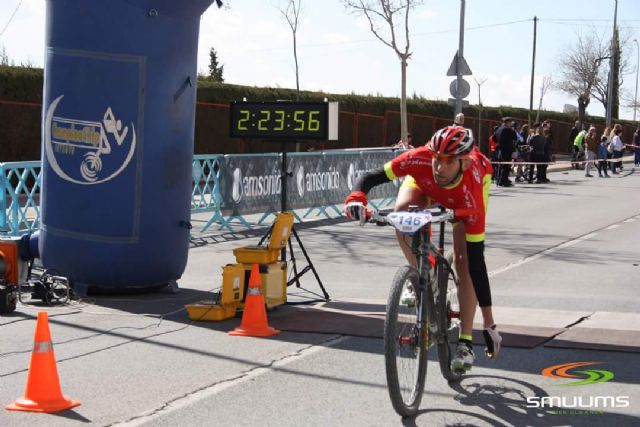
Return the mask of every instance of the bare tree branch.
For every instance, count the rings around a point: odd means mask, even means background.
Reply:
[[[296,89],[298,93],[300,89],[299,80],[299,68],[297,52],[297,32],[300,16],[302,9],[302,0],[289,0],[285,8],[280,8],[279,10],[287,22],[292,32],[293,40],[293,50],[295,66],[296,82]]]
[[[358,13],[364,15],[368,22],[371,31],[375,37],[385,45],[392,49],[400,60],[401,64],[401,137],[406,142],[408,133],[407,126],[406,101],[406,68],[408,64],[408,60],[411,56],[410,48],[409,25],[409,20],[410,10],[423,3],[423,0],[341,0],[347,9],[351,9],[354,13]],[[404,26],[404,49],[401,50],[398,46],[398,39],[396,35],[396,27],[400,23],[394,21],[394,17],[404,10],[403,22]]]

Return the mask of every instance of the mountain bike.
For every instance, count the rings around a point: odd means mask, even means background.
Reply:
[[[451,370],[452,347],[458,335],[451,331],[459,328],[459,306],[457,298],[458,281],[452,267],[452,251],[444,252],[445,223],[454,218],[454,212],[443,208],[421,211],[416,208],[405,212],[395,212],[385,215],[374,211],[369,221],[378,225],[391,225],[402,233],[411,236],[411,248],[417,259],[417,268],[407,265],[399,268],[393,279],[387,304],[384,328],[384,352],[388,390],[394,410],[403,417],[417,414],[424,390],[429,349],[435,346],[442,375],[449,381],[459,381],[463,372]],[[431,229],[433,224],[440,224],[437,248],[431,241]],[[415,294],[414,302],[402,296]]]

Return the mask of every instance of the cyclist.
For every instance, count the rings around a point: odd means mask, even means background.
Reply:
[[[453,222],[454,265],[458,274],[461,328],[456,354],[451,363],[453,370],[470,370],[475,359],[472,344],[473,319],[478,302],[482,312],[484,324],[483,334],[487,345],[487,354],[491,357],[497,356],[500,350],[501,339],[493,319],[490,288],[484,256],[485,217],[492,171],[489,160],[474,146],[471,131],[459,126],[448,126],[437,131],[425,146],[406,152],[387,163],[382,168],[364,173],[356,182],[353,190],[344,201],[347,218],[359,220],[362,226],[366,220],[367,193],[375,186],[405,176],[395,207],[395,211],[404,210],[411,204],[426,209],[428,197],[447,208],[464,210],[465,215],[456,216]],[[416,266],[417,262],[406,240],[398,233],[398,241],[410,265]]]

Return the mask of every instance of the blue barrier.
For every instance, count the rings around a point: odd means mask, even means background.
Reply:
[[[28,161],[26,162],[16,162],[0,163],[0,235],[17,236],[35,231],[40,227],[40,215],[41,161]],[[200,231],[203,232],[215,224],[220,229],[227,229],[232,232],[234,223],[250,229],[253,225],[241,215],[223,215],[221,211],[221,193],[219,176],[223,155],[194,155],[192,161],[192,178],[191,215],[211,211],[212,215]],[[294,212],[296,221],[300,222],[312,215],[333,218],[343,215],[337,204],[327,206],[314,206],[307,208],[304,214],[299,215]],[[371,204],[379,210],[391,206],[396,197],[370,200]],[[261,225],[269,217],[274,216],[276,212],[269,211],[264,213],[254,225]],[[309,155],[309,153],[292,153],[292,157]]]
[[[40,208],[39,204],[41,181],[40,175],[41,167],[41,161],[0,163],[0,234],[15,236],[35,231],[39,228],[40,220]]]

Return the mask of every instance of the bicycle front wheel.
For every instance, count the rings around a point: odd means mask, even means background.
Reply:
[[[427,368],[427,353],[429,345],[426,316],[426,300],[418,289],[419,273],[414,267],[404,266],[398,270],[393,280],[387,305],[386,317],[384,327],[384,345],[386,372],[389,395],[393,406],[397,413],[403,416],[411,416],[417,413],[423,393]],[[418,325],[418,310],[423,310],[423,325]]]

